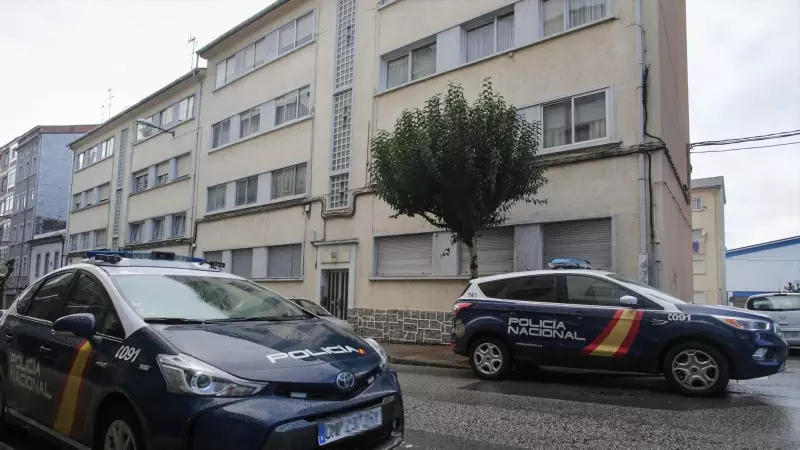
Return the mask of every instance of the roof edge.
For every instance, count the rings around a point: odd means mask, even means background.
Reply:
[[[758,251],[784,247],[797,244],[800,244],[800,235],[797,236],[789,237],[782,239],[776,240],[728,250],[725,253],[725,258],[738,256],[753,253]]]
[[[203,57],[213,49],[228,39],[272,12],[287,4],[293,0],[277,0],[273,3],[227,31],[195,52],[201,57]]]

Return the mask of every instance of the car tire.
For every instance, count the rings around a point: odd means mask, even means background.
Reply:
[[[488,380],[496,380],[504,378],[508,375],[512,366],[511,355],[507,348],[506,344],[500,339],[490,335],[486,335],[477,338],[472,344],[468,354],[471,367],[478,377]]]
[[[121,450],[126,447],[121,445],[114,446],[115,443],[120,444],[120,440],[132,439],[133,446],[128,448],[128,450],[146,450],[145,443],[138,418],[130,406],[123,404],[117,404],[103,418],[99,428],[99,432],[95,443],[94,450]],[[115,441],[115,435],[119,438]]]
[[[720,395],[725,391],[730,379],[729,365],[728,361],[722,353],[712,346],[699,342],[686,342],[674,346],[667,352],[663,364],[663,370],[665,378],[672,388],[684,395],[694,397],[706,397]]]

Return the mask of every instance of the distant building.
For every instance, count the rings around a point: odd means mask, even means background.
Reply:
[[[726,252],[726,268],[728,275],[728,280],[726,286],[728,297],[731,304],[741,307],[748,296],[757,294],[782,291],[786,286],[788,282],[800,283],[800,235],[787,238],[730,250]]]
[[[62,229],[55,231],[35,235],[29,242],[30,248],[30,266],[28,280],[28,284],[33,283],[48,273],[63,266],[63,252],[66,233],[66,229]]]
[[[694,288],[693,301],[697,304],[726,304],[725,285],[726,272],[725,267],[725,246],[724,207],[726,202],[723,177],[714,177],[691,180],[692,201],[692,251]]]
[[[6,283],[3,301],[6,305],[28,285],[30,264],[30,241],[34,235],[65,229],[66,225],[72,162],[72,153],[67,145],[94,127],[94,125],[67,125],[63,126],[37,126],[2,147],[2,161],[8,163],[1,173],[5,173],[0,180],[0,187],[5,187],[0,215],[0,229],[7,230],[8,258],[16,258],[15,271]]]

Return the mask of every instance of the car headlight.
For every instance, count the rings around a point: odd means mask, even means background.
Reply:
[[[728,316],[711,315],[716,319],[721,321],[726,324],[738,329],[756,331],[769,331],[771,327],[770,322],[761,320],[748,319]]]
[[[370,344],[381,357],[381,363],[380,367],[383,371],[388,367],[389,361],[388,355],[381,345],[378,342],[371,338],[364,338],[365,341]]]
[[[200,360],[184,354],[173,355],[159,354],[157,360],[167,385],[167,390],[172,393],[202,396],[225,397],[244,397],[256,394],[266,387],[267,383],[260,383],[240,379]]]

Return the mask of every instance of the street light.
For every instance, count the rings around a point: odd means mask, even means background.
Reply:
[[[171,130],[167,130],[142,119],[136,119],[136,123],[148,126],[167,133],[171,134],[174,139],[175,135],[175,132]]]

